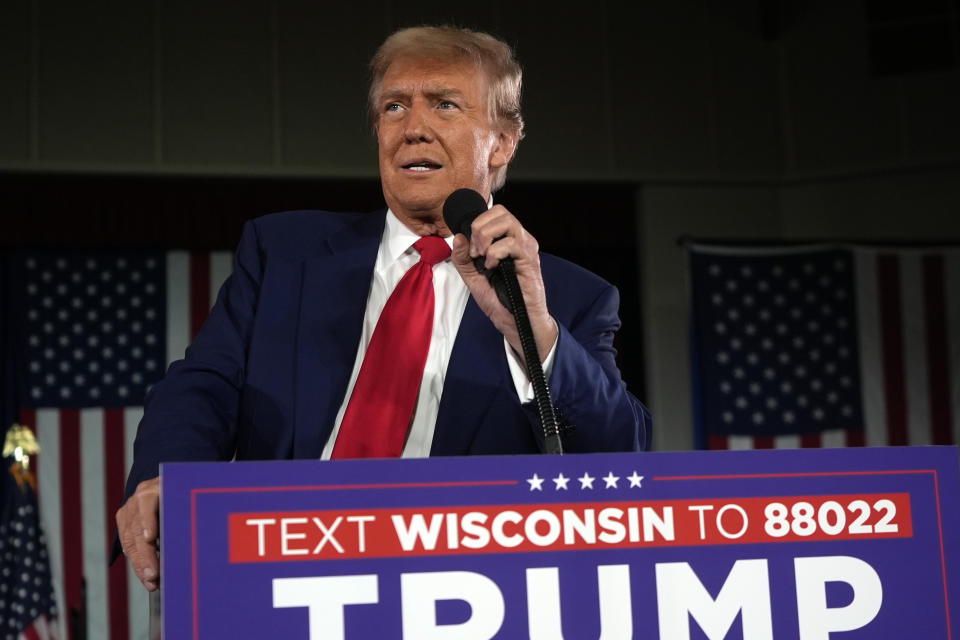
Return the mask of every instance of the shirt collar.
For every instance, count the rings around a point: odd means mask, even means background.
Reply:
[[[386,250],[388,263],[393,263],[409,250],[420,237],[400,221],[388,207],[382,244]],[[444,238],[452,251],[453,235]],[[488,203],[488,209],[492,204],[492,197]]]

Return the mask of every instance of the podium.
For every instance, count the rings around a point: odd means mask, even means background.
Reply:
[[[685,638],[803,639],[960,639],[960,480],[956,447],[749,451],[367,460],[164,464],[161,468],[162,609],[164,638],[204,640],[224,638],[467,640],[497,638],[576,639]]]

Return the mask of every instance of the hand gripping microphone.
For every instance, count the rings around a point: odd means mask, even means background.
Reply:
[[[531,326],[515,270],[514,260],[508,257],[500,261],[496,269],[488,270],[484,267],[485,256],[479,256],[472,261],[477,271],[486,275],[502,304],[514,315],[526,365],[528,376],[532,384],[543,431],[546,453],[563,454],[558,424]],[[472,222],[488,208],[485,199],[476,191],[464,188],[456,190],[446,199],[443,209],[443,217],[449,229],[455,233],[462,233],[470,240]]]
[[[443,209],[443,217],[448,227],[454,234],[461,233],[470,241],[472,235],[471,224],[482,213],[488,210],[487,204],[482,195],[472,189],[462,188],[455,191],[446,199]],[[503,268],[504,262],[509,262],[508,270],[513,271],[513,258],[505,258],[497,268],[489,270],[485,268],[485,256],[479,256],[473,259],[474,265],[478,272],[485,275],[493,287],[500,301],[508,311],[515,315],[515,311],[509,296]]]

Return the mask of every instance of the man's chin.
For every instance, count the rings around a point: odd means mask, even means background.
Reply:
[[[398,214],[403,213],[413,218],[421,219],[426,218],[431,218],[442,215],[442,210],[446,197],[450,194],[439,189],[421,193],[413,194],[407,194],[404,198],[388,200],[388,204],[393,211]]]

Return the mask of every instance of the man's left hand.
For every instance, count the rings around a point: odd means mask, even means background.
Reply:
[[[486,276],[476,269],[472,258],[483,256],[486,270],[493,269],[505,258],[512,257],[541,360],[546,356],[557,340],[558,328],[548,311],[540,266],[538,241],[523,228],[517,218],[501,205],[496,205],[473,220],[471,228],[472,236],[469,242],[463,234],[455,235],[452,254],[452,261],[466,284],[477,304],[504,336],[517,355],[523,360],[523,353],[514,317],[502,304]]]

